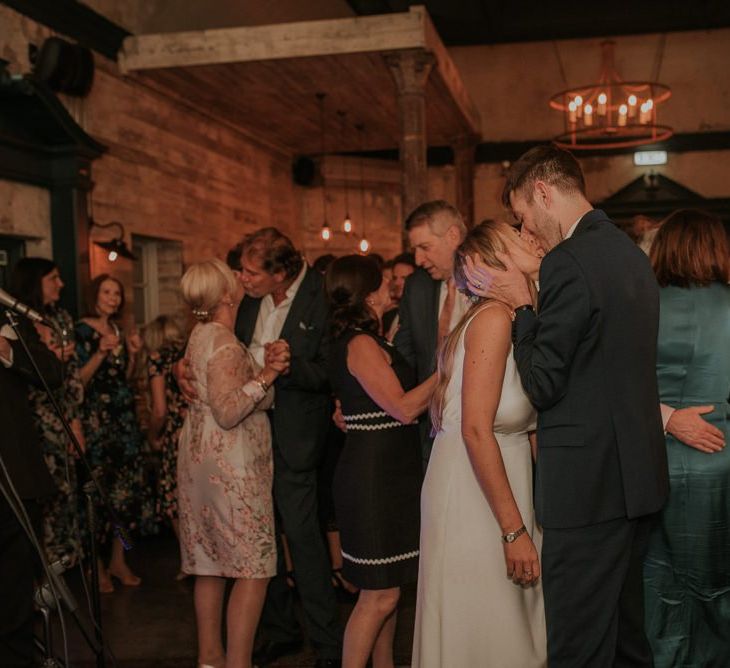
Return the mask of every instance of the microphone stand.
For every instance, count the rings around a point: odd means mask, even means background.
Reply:
[[[114,534],[125,550],[130,550],[133,546],[128,534],[111,505],[105,492],[95,476],[75,435],[40,369],[19,329],[16,314],[7,307],[5,314],[8,323],[14,332],[30,362],[36,375],[54,410],[77,456],[87,473],[88,479],[84,486],[84,491],[87,501],[87,525],[89,534],[92,578],[91,576],[92,619],[95,629],[96,643],[92,643],[88,633],[82,628],[82,632],[90,647],[95,654],[97,668],[105,668],[104,643],[102,628],[100,594],[98,578],[97,548],[95,531],[96,517],[94,495],[98,497],[99,503],[106,509],[114,528]],[[60,576],[54,573],[48,565],[45,555],[41,549],[39,555],[47,573],[52,573],[49,577],[50,584],[57,587]],[[80,620],[74,610],[70,610],[79,626],[82,627]],[[67,602],[67,607],[72,608]]]

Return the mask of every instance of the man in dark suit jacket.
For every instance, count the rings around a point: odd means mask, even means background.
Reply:
[[[418,269],[406,279],[403,295],[399,307],[399,327],[392,342],[416,371],[418,384],[424,381],[436,371],[436,359],[439,342],[439,319],[446,302],[446,289],[453,276],[455,252],[466,233],[466,227],[458,210],[442,199],[421,204],[409,215],[405,222]],[[424,469],[428,461],[433,441],[430,435],[430,418],[425,412],[419,419]],[[454,303],[448,318],[450,331],[469,306],[464,296],[452,290]]]
[[[668,476],[655,368],[659,310],[658,287],[645,254],[599,210],[593,210],[585,195],[584,179],[578,163],[567,151],[548,146],[533,148],[512,165],[502,197],[524,229],[536,236],[548,253],[541,265],[538,313],[534,312],[525,279],[507,257],[507,272],[493,272],[489,295],[510,304],[516,313],[513,328],[514,354],[524,389],[539,412],[535,500],[537,517],[544,529],[542,561],[550,667],[652,666],[651,652],[644,632],[642,562],[653,514],[663,506],[668,492]],[[505,527],[505,540],[519,540],[521,527]],[[473,286],[479,291],[482,278],[473,274]]]
[[[37,500],[54,493],[55,489],[43,459],[28,398],[28,383],[39,383],[29,359],[4,318],[0,316],[0,423],[2,430],[0,441],[0,455],[11,481],[21,498],[38,537],[42,541],[40,507]],[[33,666],[33,589],[38,561],[35,551],[7,501],[4,494],[0,493],[0,665],[10,667]],[[21,322],[20,329],[42,373],[51,387],[59,387],[62,381],[62,365],[52,352],[41,342],[34,328],[27,322]],[[8,492],[8,481],[0,466],[0,486]]]
[[[290,371],[275,382],[275,403],[270,413],[273,437],[274,469],[274,498],[292,558],[309,638],[319,651],[318,666],[339,666],[342,635],[335,596],[330,577],[330,566],[319,524],[317,509],[317,468],[322,455],[330,418],[330,391],[326,372],[328,308],[321,275],[308,267],[289,239],[274,228],[265,228],[247,237],[241,245],[241,276],[246,292],[237,316],[236,333],[261,365],[269,347],[278,338],[289,343],[291,355]],[[302,645],[302,636],[294,610],[292,592],[286,581],[283,549],[279,546],[279,569],[269,587],[261,623],[267,641],[255,655],[255,664],[264,665],[283,655],[296,651]]]

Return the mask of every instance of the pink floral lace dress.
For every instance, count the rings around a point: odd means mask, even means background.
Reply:
[[[196,325],[191,335],[186,352],[194,377],[198,400],[190,405],[180,437],[178,457],[178,497],[182,569],[185,573],[236,578],[265,578],[275,575],[276,555],[272,490],[273,468],[270,425],[265,411],[273,402],[273,388],[264,394],[253,380],[260,370],[247,350],[229,329],[217,323],[205,323]]]

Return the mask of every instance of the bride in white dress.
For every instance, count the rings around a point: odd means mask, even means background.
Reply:
[[[412,666],[419,668],[530,668],[546,666],[546,635],[539,558],[542,534],[534,519],[532,487],[532,452],[529,432],[535,429],[536,414],[523,391],[512,354],[510,309],[498,301],[484,301],[474,304],[445,342],[439,358],[439,383],[430,410],[437,433],[422,490],[419,582]],[[497,254],[505,251],[524,273],[536,281],[542,252],[534,242],[504,223],[485,222],[470,231],[458,252],[455,274],[457,285],[466,285],[461,270],[465,257],[477,254],[489,265],[503,268]]]

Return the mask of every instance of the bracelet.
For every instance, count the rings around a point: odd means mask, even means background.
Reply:
[[[263,372],[261,372],[256,378],[255,380],[260,386],[264,393],[268,392],[269,386],[264,377]]]
[[[516,539],[528,531],[523,524],[520,528],[515,531],[502,535],[502,539],[504,543],[513,543]]]

